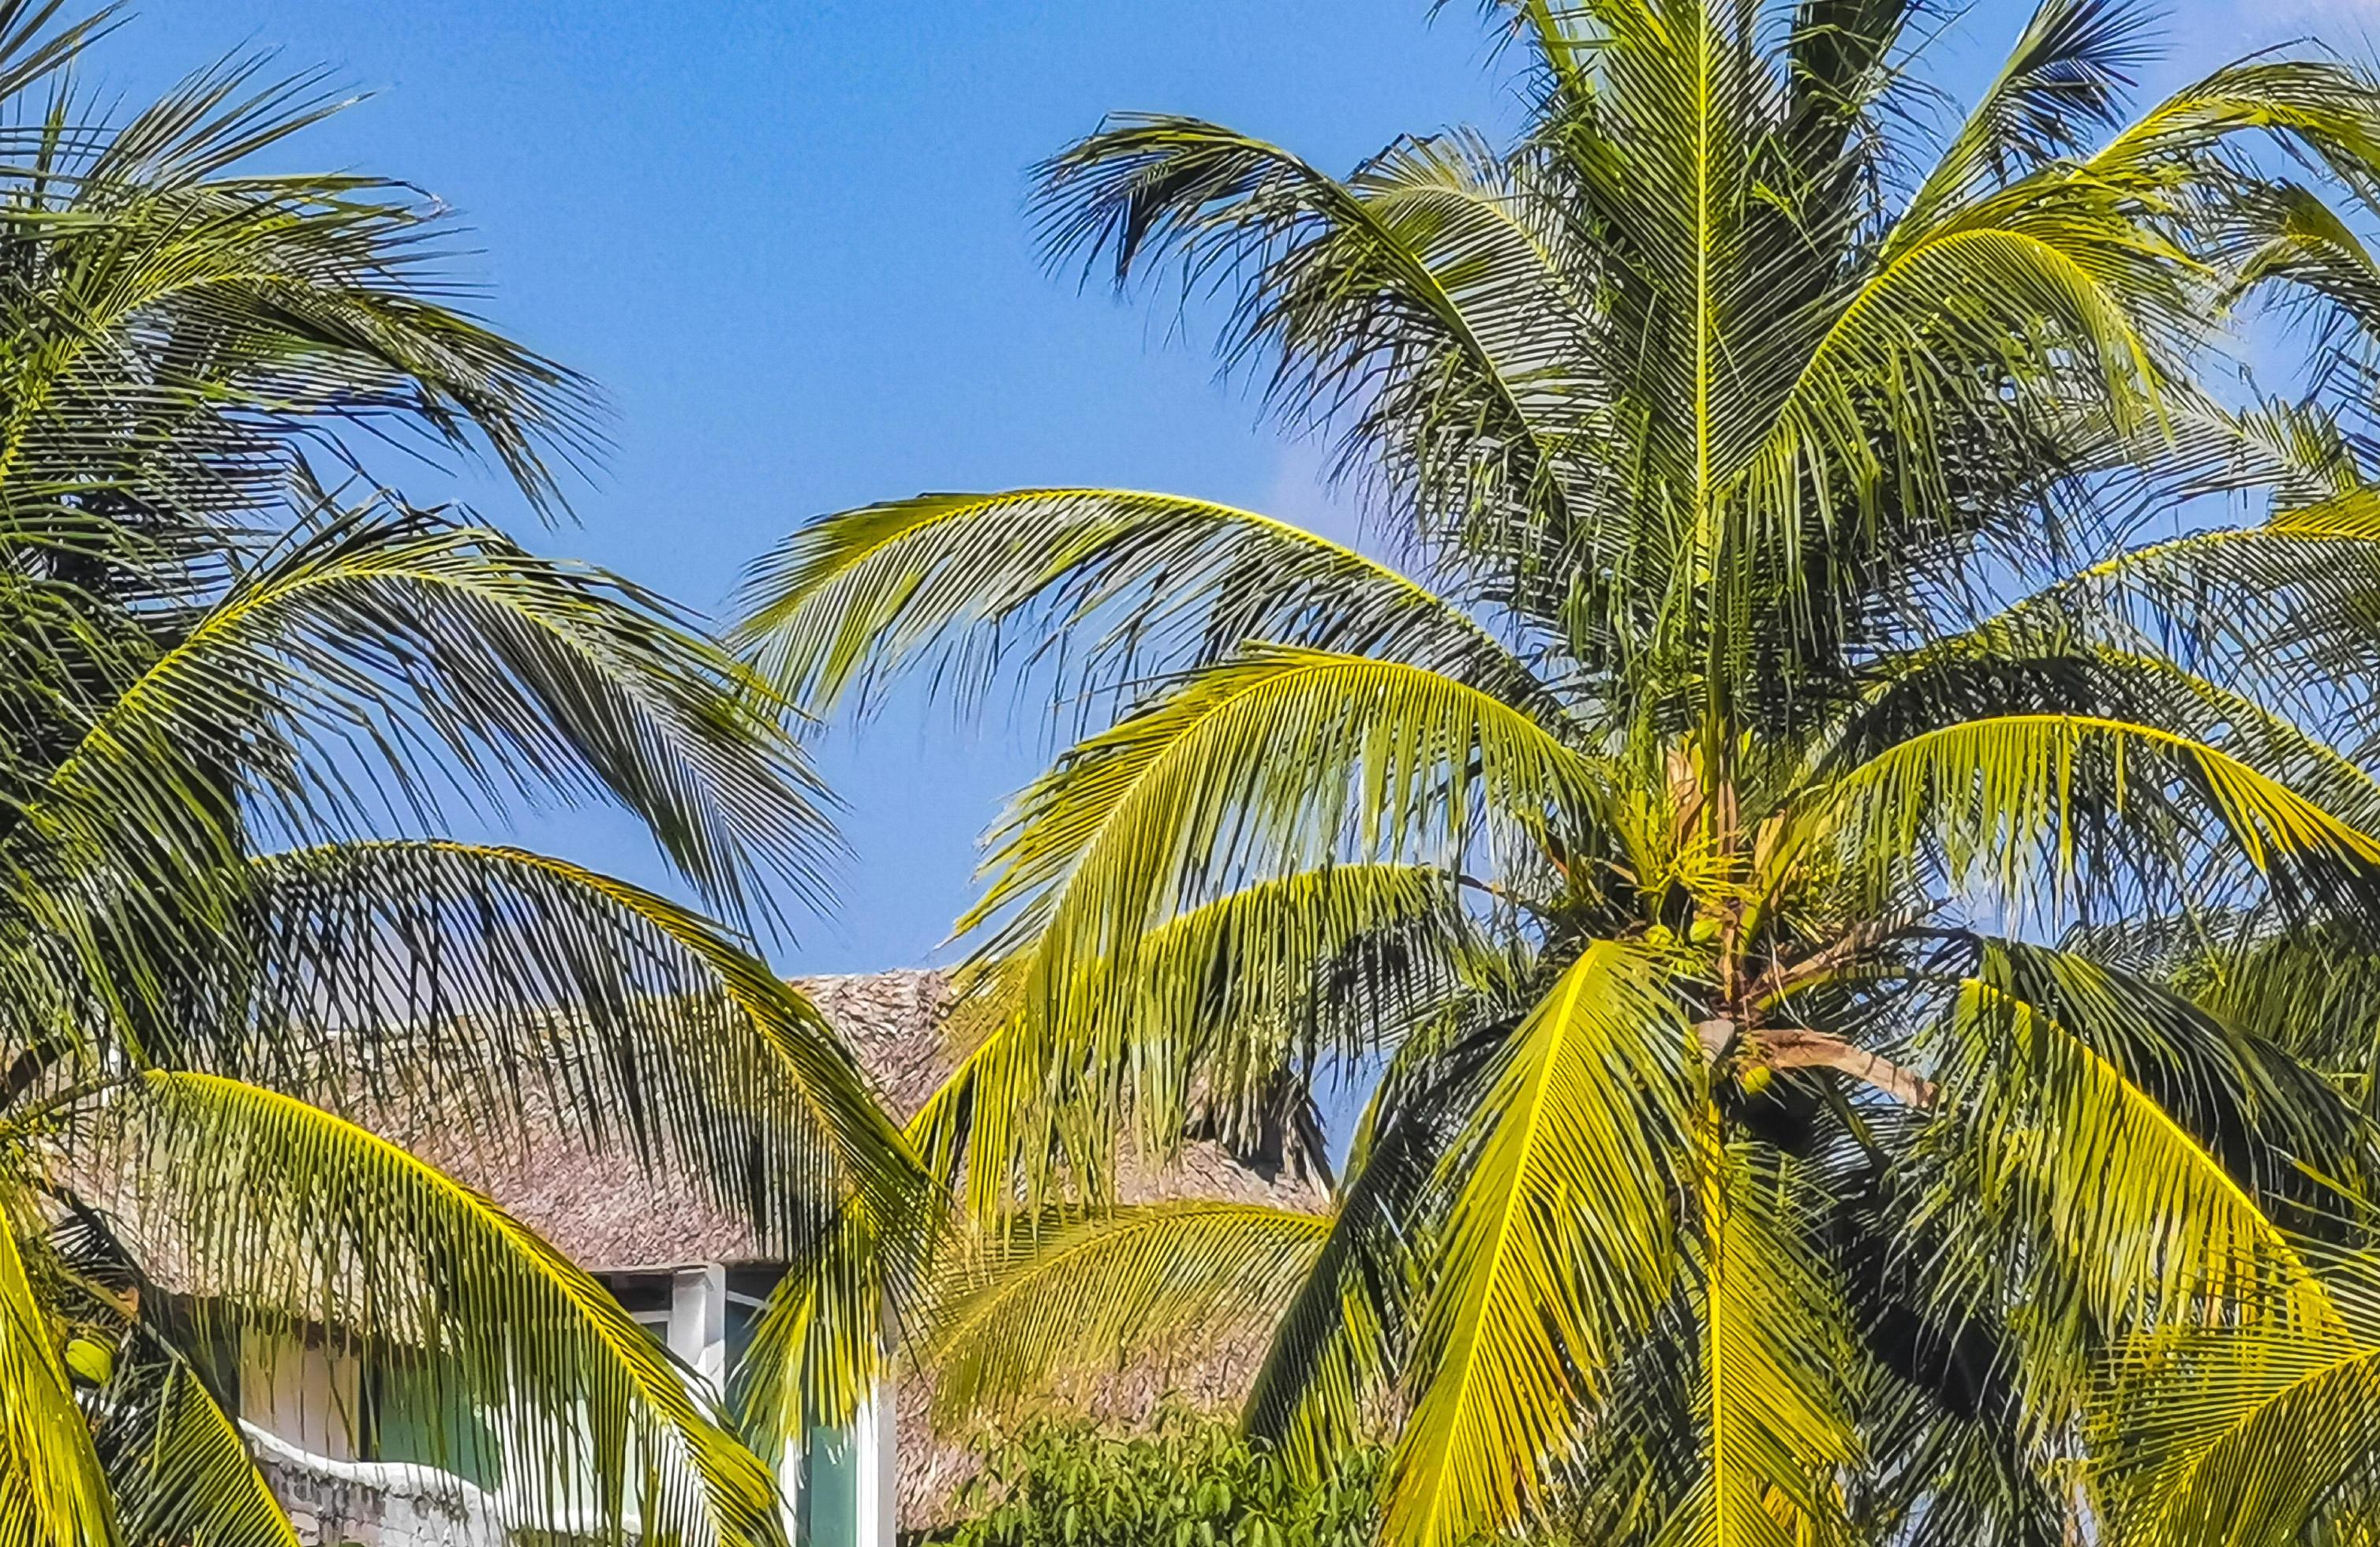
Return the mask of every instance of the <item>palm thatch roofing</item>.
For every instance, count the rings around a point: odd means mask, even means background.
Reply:
[[[383,1114],[386,1136],[492,1198],[583,1267],[595,1272],[649,1271],[705,1262],[741,1263],[765,1260],[748,1227],[664,1175],[657,1175],[625,1150],[592,1154],[581,1144],[488,1147],[432,1119]],[[795,979],[844,1039],[895,1118],[905,1121],[940,1088],[966,1050],[954,1045],[948,1025],[955,999],[946,975],[929,969]],[[1316,1182],[1293,1171],[1269,1174],[1207,1141],[1193,1141],[1173,1163],[1162,1168],[1129,1167],[1119,1182],[1123,1202],[1185,1199],[1260,1202],[1313,1210],[1324,1201]]]

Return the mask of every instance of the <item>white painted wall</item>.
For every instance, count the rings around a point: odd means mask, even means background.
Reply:
[[[339,1461],[354,1460],[359,1426],[360,1365],[352,1355],[334,1354],[317,1342],[265,1336],[250,1331],[241,1336],[238,1377],[239,1418],[314,1456]]]

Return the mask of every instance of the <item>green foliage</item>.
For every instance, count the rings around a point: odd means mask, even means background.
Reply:
[[[1113,1365],[1137,1336],[1270,1333],[1244,1421],[1307,1479],[1375,1446],[1390,1547],[1448,1547],[1561,1523],[1626,1547],[2369,1541],[2380,1528],[2368,1283],[2380,1254],[2380,1052],[2367,1004],[2380,930],[2380,75],[2315,49],[2255,55],[2137,107],[2152,18],[2131,0],[2043,0],[1981,91],[1943,92],[1937,8],[1910,0],[1496,0],[1484,6],[1528,108],[1507,142],[1460,130],[1397,140],[1341,176],[1229,127],[1179,116],[1117,116],[1043,165],[1038,210],[1055,261],[1215,300],[1226,364],[1257,372],[1284,422],[1337,438],[1337,470],[1375,517],[1376,558],[1198,498],[1047,486],[893,501],[813,520],[754,566],[740,644],[802,709],[850,710],[910,669],[974,695],[1002,670],[1049,676],[1092,724],[994,830],[972,937],[972,1054],[913,1129],[955,1197],[953,1267],[920,1342],[951,1405],[1002,1406]],[[1252,1102],[1308,1115],[1350,1078],[1372,1088],[1343,1178],[1310,1215],[1121,1202],[1126,1180]],[[2238,360],[2309,362],[2269,396]],[[1012,1350],[985,1337],[1018,1304],[1033,1323]]]
[[[1042,1420],[978,1442],[981,1472],[965,1486],[956,1503],[960,1522],[918,1538],[918,1547],[1362,1547],[1377,1535],[1377,1509],[1373,1491],[1382,1459],[1373,1453],[1350,1455],[1332,1478],[1317,1484],[1299,1479],[1275,1454],[1237,1435],[1228,1424],[1179,1407],[1163,1409],[1147,1429],[1125,1432],[1083,1421]]]
[[[668,602],[599,568],[541,555],[468,511],[419,508],[375,482],[368,462],[396,446],[492,460],[541,517],[563,510],[561,477],[601,446],[589,384],[465,311],[443,257],[444,209],[393,179],[256,169],[337,105],[314,76],[273,79],[261,58],[225,60],[127,115],[81,85],[88,50],[108,27],[30,0],[0,1],[0,1538],[15,1547],[291,1547],[292,1523],[264,1483],[214,1355],[311,1335],[433,1372],[428,1427],[487,1420],[509,1453],[506,1484],[523,1510],[697,1547],[746,1547],[783,1537],[774,1479],[722,1407],[581,1272],[497,1206],[383,1137],[392,1121],[499,1150],[529,1139],[621,1150],[748,1224],[770,1251],[802,1259],[844,1224],[870,1229],[877,1281],[901,1286],[914,1268],[920,1171],[838,1038],[758,954],[779,893],[815,901],[832,843],[821,788],[754,675]],[[641,822],[674,874],[725,920],[557,859],[442,836],[448,812],[606,803]]]

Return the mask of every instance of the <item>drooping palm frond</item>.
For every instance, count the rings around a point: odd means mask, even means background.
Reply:
[[[2133,868],[2152,883],[2179,882],[2187,893],[2201,878],[2191,859],[2199,854],[2237,879],[2241,867],[2278,886],[2350,906],[2368,890],[2380,860],[2380,841],[2234,755],[2159,726],[2082,715],[2017,714],[1974,720],[1922,733],[1847,771],[1833,782],[1815,829],[1863,864],[1889,868],[1925,855],[1937,859],[1953,884],[1983,883],[2001,898],[2022,901],[2037,882],[2064,885],[2082,858],[2143,861]],[[2208,819],[2218,824],[2223,842],[2206,846]]]
[[[1330,1217],[1256,1204],[1187,1201],[1131,1206],[1042,1235],[1022,1224],[1015,1241],[992,1244],[989,1260],[965,1263],[929,1334],[928,1363],[934,1372],[938,1421],[954,1424],[971,1416],[1012,1409],[1019,1400],[1167,1347],[1191,1347],[1230,1331],[1269,1328],[1290,1290],[1306,1274],[1331,1227]]]
[[[866,1208],[890,1228],[914,1212],[924,1180],[851,1054],[817,1009],[743,944],[682,906],[561,859],[515,849],[435,840],[326,845],[254,861],[229,949],[187,982],[182,1038],[152,1046],[152,1058],[258,1082],[369,1118],[377,1111],[434,1118],[451,1139],[468,1134],[499,1153],[533,1137],[626,1151],[703,1189],[784,1258],[801,1259],[841,1207]]]
[[[122,1236],[145,1257],[198,1263],[231,1324],[280,1334],[307,1321],[347,1328],[403,1358],[429,1361],[453,1391],[486,1400],[521,1495],[556,1529],[574,1520],[641,1520],[643,1530],[705,1543],[768,1543],[780,1538],[773,1484],[766,1469],[728,1433],[698,1388],[596,1283],[496,1207],[370,1132],[304,1102],[218,1076],[161,1071],[144,1075],[93,1126],[121,1145],[128,1195],[92,1200],[123,1222]]]
[[[1244,1427],[1250,1436],[1270,1444],[1304,1476],[1319,1480],[1374,1427],[1372,1420],[1391,1393],[1411,1332],[1412,1292],[1424,1268],[1427,1244],[1441,1235],[1451,1200],[1439,1182],[1439,1159],[1484,1095],[1501,1047],[1497,1027],[1463,1024],[1480,1012],[1466,1004],[1407,1038],[1385,1070],[1354,1136],[1331,1228],[1309,1273],[1282,1312],[1244,1408]]]
[[[1075,681],[1120,688],[1150,668],[1208,664],[1254,638],[1413,662],[1502,694],[1527,689],[1529,674],[1470,617],[1411,580],[1350,549],[1260,515],[1205,501],[1129,491],[1028,488],[989,494],[936,494],[854,511],[806,528],[752,567],[736,635],[759,669],[795,701],[823,714],[852,696],[865,700],[913,660],[966,677],[1014,652],[1042,660],[1049,624],[1099,626],[1103,636],[1054,663]]]
[[[1961,988],[1952,1075],[1945,1086],[1953,1121],[1972,1135],[1983,1210],[2049,1232],[2061,1271],[2074,1273],[2104,1326],[2156,1325],[2204,1318],[2211,1306],[2282,1297],[2293,1322],[2317,1328],[2337,1319],[2318,1282],[2263,1208],[2211,1152],[2102,1051],[2005,987],[1979,977]]]
[[[102,104],[79,93],[47,94],[41,68],[5,76],[9,236],[17,259],[0,293],[0,323],[15,341],[0,428],[0,483],[25,495],[110,486],[141,507],[174,511],[178,518],[232,522],[274,502],[307,447],[332,448],[331,424],[449,453],[485,447],[540,510],[563,508],[551,459],[580,463],[599,446],[594,396],[584,378],[501,335],[457,306],[440,248],[447,213],[395,181],[355,175],[253,174],[238,166],[343,106],[312,75],[274,80],[259,56],[200,70],[124,124],[111,125]]]
[[[2114,1525],[2128,1540],[2158,1545],[2221,1541],[2262,1544],[2352,1535],[2368,1520],[2375,1484],[2371,1460],[2380,1409],[2380,1342],[2375,1342],[2370,1263],[2357,1261],[2326,1274],[2326,1291],[2338,1314],[2311,1328],[2277,1315],[2221,1328],[2184,1329],[2131,1345],[2097,1411],[2099,1484]]]
[[[1838,1480],[1856,1448],[1847,1358],[1838,1318],[1817,1320],[1830,1308],[1823,1276],[1800,1247],[1790,1179],[1761,1174],[1758,1159],[1722,1152],[1706,1139],[1697,1190],[1699,1222],[1692,1255],[1699,1271],[1692,1299],[1702,1356],[1694,1391],[1702,1455],[1684,1468],[1687,1487],[1656,1540],[1697,1547],[1739,1543],[1788,1547],[1847,1541],[1848,1524]]]
[[[219,887],[251,823],[268,834],[364,834],[393,820],[424,821],[458,793],[486,802],[536,790],[614,798],[648,821],[663,847],[697,883],[731,905],[752,902],[750,846],[768,865],[806,880],[818,853],[817,786],[794,749],[744,695],[740,673],[651,598],[604,575],[534,559],[493,532],[400,507],[368,508],[334,518],[239,582],[78,729],[78,739],[32,786],[9,792],[20,814],[6,833],[19,885],[44,886],[53,869],[68,866],[102,895],[115,887],[169,943],[191,925],[164,912],[164,900]]]
[[[0,1225],[0,1387],[7,1395],[0,1405],[0,1528],[10,1539],[50,1547],[113,1547],[119,1539],[115,1506],[106,1489],[88,1423],[72,1398],[56,1326],[30,1278],[16,1234],[23,1196],[12,1185],[6,1223]]]
[[[239,1426],[190,1366],[168,1355],[141,1359],[109,1383],[110,1411],[98,1437],[123,1517],[124,1538],[134,1542],[184,1541],[198,1547],[300,1547],[296,1527],[260,1471]]]
[[[1068,1022],[1028,995],[1060,938],[1045,933],[1017,957],[990,965],[976,1008],[989,1028],[911,1124],[917,1149],[939,1176],[965,1175],[968,1209],[978,1223],[991,1223],[1012,1207],[1014,1185],[1048,1181],[1048,1167],[1062,1157],[1089,1194],[1106,1194],[1117,1139],[1129,1133],[1146,1163],[1172,1160],[1194,1124],[1230,1139],[1248,1138],[1279,1117],[1269,1105],[1281,1083],[1372,1053],[1477,978],[1483,946],[1442,874],[1427,865],[1344,864],[1255,884],[1186,912],[1148,932],[1136,946],[1126,1011]]]

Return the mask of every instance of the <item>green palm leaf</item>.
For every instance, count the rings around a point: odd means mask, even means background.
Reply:
[[[194,1547],[300,1547],[295,1526],[256,1465],[237,1422],[186,1363],[168,1358],[152,1361],[110,1385],[115,1405],[101,1441],[113,1453],[108,1471],[125,1517],[124,1536],[134,1542],[188,1542]]]
[[[87,1422],[70,1394],[58,1330],[33,1286],[13,1227],[0,1228],[0,1391],[6,1394],[0,1405],[0,1533],[42,1547],[111,1547],[119,1540],[115,1506],[106,1490]]]
[[[1542,1494],[1548,1464],[1605,1385],[1605,1371],[1648,1325],[1675,1273],[1670,1176],[1684,1138],[1682,1060],[1691,1036],[1652,962],[1623,945],[1598,942],[1569,968],[1522,1027],[1505,1064],[1441,1175],[1454,1200],[1417,1326],[1411,1415],[1394,1453],[1385,1495],[1385,1539],[1432,1547],[1521,1522]]]
[[[980,1259],[957,1264],[957,1284],[933,1320],[926,1358],[935,1376],[937,1422],[953,1425],[974,1415],[1004,1412],[1029,1398],[1059,1395],[1070,1379],[1116,1370],[1160,1348],[1197,1348],[1234,1331],[1269,1330],[1289,1292],[1306,1275],[1331,1228],[1331,1218],[1256,1204],[1186,1201],[1132,1206],[1045,1233],[1028,1222]]]
[[[2036,1004],[2015,995],[2002,968],[1987,957],[1986,974],[1961,985],[1944,1089],[1946,1103],[1976,1155],[1973,1203],[1987,1214],[2043,1232],[2060,1271],[2075,1273],[2103,1326],[2156,1325],[2204,1318],[2212,1306],[2273,1302],[2299,1327],[2318,1331],[2338,1321],[2321,1285],[2261,1205],[2199,1139],[2141,1088],[2107,1053]],[[2101,1038],[2148,1011],[2109,996],[2095,1000]]]
[[[1005,653],[1022,647],[1034,661],[1049,655],[1042,637],[1054,628],[1087,635],[1065,668],[1093,686],[1119,688],[1150,666],[1204,664],[1256,639],[1414,661],[1506,692],[1528,683],[1527,674],[1474,621],[1419,585],[1350,549],[1266,517],[1207,501],[1112,489],[1026,489],[990,493],[931,494],[836,515],[804,528],[751,570],[736,637],[765,676],[795,701],[823,714],[854,695],[865,698],[914,661],[941,662],[937,677],[989,675]]]
[[[2140,844],[2151,860],[2175,866],[2207,835],[2197,824],[2210,818],[2221,826],[2214,858],[2320,895],[2350,899],[2367,888],[2380,860],[2380,841],[2231,753],[2158,726],[2082,715],[2015,714],[1970,721],[1922,732],[1835,778],[1815,832],[1861,863],[1887,870],[1931,849],[1954,884],[1985,883],[1999,897],[2021,900],[2037,879],[2063,883],[2093,845]]]
[[[1658,1541],[1725,1547],[1791,1547],[1849,1540],[1838,1480],[1855,1452],[1845,1355],[1833,1325],[1811,1318],[1831,1309],[1822,1277],[1795,1240],[1797,1220],[1785,1177],[1759,1175],[1756,1163],[1705,1144],[1696,1256],[1700,1273],[1696,1303],[1703,1357],[1695,1391],[1703,1453],[1684,1499],[1659,1533]]]
[[[336,1323],[431,1359],[452,1389],[490,1404],[503,1452],[520,1468],[523,1497],[557,1525],[576,1510],[610,1524],[633,1517],[646,1532],[723,1544],[779,1540],[774,1484],[766,1469],[731,1437],[686,1374],[589,1277],[497,1207],[362,1128],[291,1098],[214,1075],[149,1072],[109,1116],[140,1191],[122,1204],[127,1237],[147,1257],[200,1262],[233,1322],[281,1333],[302,1320]]]

